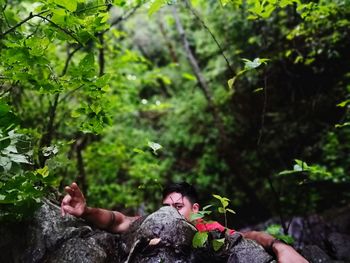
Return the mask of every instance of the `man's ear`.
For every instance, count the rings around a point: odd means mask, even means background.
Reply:
[[[198,203],[194,203],[192,206],[192,211],[195,213],[199,212],[200,207]]]

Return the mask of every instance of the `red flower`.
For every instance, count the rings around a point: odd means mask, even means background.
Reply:
[[[226,230],[224,226],[223,226],[219,223],[215,221],[213,222],[207,223],[202,220],[204,219],[198,219],[196,224],[195,226],[199,232],[203,232],[210,231],[219,230],[217,231],[223,232]],[[236,231],[229,229],[228,228],[228,232],[230,235],[234,233]]]

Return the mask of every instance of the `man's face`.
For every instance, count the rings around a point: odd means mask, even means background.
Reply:
[[[192,204],[188,198],[183,196],[180,193],[174,192],[168,195],[163,201],[163,205],[168,205],[173,207],[178,210],[180,214],[184,216],[186,220],[190,220],[190,217],[191,213],[197,213],[199,210],[199,204],[197,203]]]

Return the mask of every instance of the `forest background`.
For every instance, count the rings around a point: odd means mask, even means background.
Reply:
[[[75,180],[85,193],[89,205],[138,213],[148,213],[160,206],[162,184],[185,180],[196,185],[203,205],[212,202],[212,193],[231,199],[231,207],[238,214],[230,216],[229,227],[237,227],[257,222],[273,216],[280,216],[282,225],[289,216],[308,214],[346,205],[349,199],[350,166],[349,143],[350,67],[350,2],[345,0],[298,1],[294,0],[224,0],[142,1],[62,0],[32,1],[0,0],[0,221],[21,220],[30,217],[44,196],[57,201],[62,197],[64,186]]]

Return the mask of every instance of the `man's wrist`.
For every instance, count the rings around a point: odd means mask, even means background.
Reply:
[[[91,214],[91,208],[86,206],[85,205],[83,212],[80,217],[84,219],[86,219],[89,214]]]
[[[284,249],[290,248],[290,246],[282,240],[278,239],[279,238],[274,238],[270,244],[269,249],[269,251],[275,254],[275,255],[279,254],[277,253]]]

